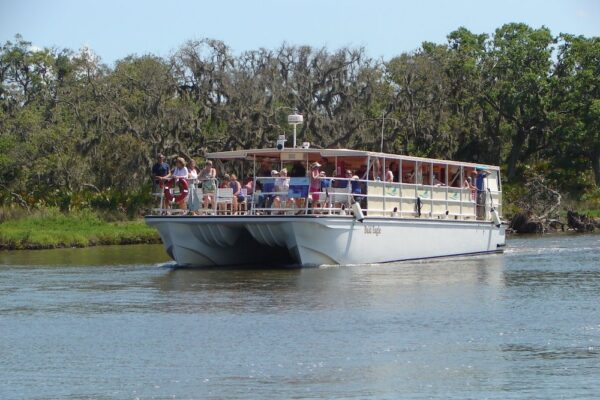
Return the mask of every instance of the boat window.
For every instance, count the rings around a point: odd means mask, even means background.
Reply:
[[[431,184],[434,186],[447,186],[447,178],[446,174],[447,166],[444,164],[439,163],[435,163],[432,167]]]
[[[498,186],[497,173],[493,173],[489,174],[486,178],[486,186],[493,192],[495,192],[499,190]]]
[[[420,175],[417,176],[417,183],[419,184],[426,185],[430,185],[431,180],[430,179],[430,164],[428,163],[419,163],[421,164],[421,168],[419,168]]]
[[[416,183],[418,163],[415,161],[402,160],[402,182],[412,184]]]
[[[386,163],[385,172],[384,176],[386,177],[386,181],[398,182],[399,180],[400,169],[399,166],[399,162],[400,161],[396,160],[391,159],[393,160],[388,160]],[[392,179],[390,180],[388,179],[391,175]]]
[[[461,185],[461,169],[459,166],[455,165],[449,165],[448,168],[448,182],[449,182],[448,186],[455,187],[460,187]]]

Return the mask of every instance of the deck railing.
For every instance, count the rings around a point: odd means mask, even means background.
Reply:
[[[278,190],[275,185],[277,177],[255,177],[254,188],[258,180],[266,190],[256,190],[238,202],[238,209],[234,210],[230,189],[224,198],[218,188],[218,179],[213,181],[215,192],[204,193],[195,180],[189,180],[188,209],[177,211],[172,207],[167,207],[163,191],[155,193],[160,202],[160,207],[153,209],[153,213],[164,214],[227,215],[237,214],[244,215],[305,215],[309,214],[350,215],[352,203],[359,203],[365,215],[378,217],[468,220],[491,220],[491,212],[492,204],[501,216],[502,206],[501,191],[487,191],[484,204],[477,205],[477,193],[468,188],[379,181],[324,177],[319,179],[335,182],[333,187],[324,188],[317,192],[309,193],[309,178],[302,178],[298,181],[292,182],[288,191]],[[194,198],[199,199],[200,208],[194,209],[189,207]],[[352,193],[352,186],[360,185],[361,193]],[[210,207],[202,207],[206,196],[210,197]]]

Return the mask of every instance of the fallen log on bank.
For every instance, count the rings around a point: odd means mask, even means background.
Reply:
[[[562,196],[558,191],[549,187],[546,183],[544,177],[531,171],[527,171],[524,185],[526,189],[525,195],[516,202],[523,211],[515,215],[510,222],[509,229],[517,233],[540,233],[557,231],[559,227],[564,231],[564,224],[559,221],[557,211],[561,203]]]
[[[562,222],[558,219],[554,219],[540,220],[539,217],[534,216],[529,212],[522,212],[515,215],[511,220],[509,226],[509,230],[513,232],[526,234],[533,233],[542,233],[555,232],[568,230],[580,233],[586,233],[593,232],[600,229],[600,218],[592,218],[584,214],[581,214],[571,210],[567,210],[567,223]]]
[[[544,228],[543,224],[539,221],[534,221],[530,220],[531,214],[527,212],[522,212],[515,215],[511,220],[508,228],[517,233],[544,233]]]
[[[588,216],[584,214],[580,214],[571,210],[567,211],[567,223],[569,227],[577,232],[581,233],[592,232],[596,229],[598,222]]]

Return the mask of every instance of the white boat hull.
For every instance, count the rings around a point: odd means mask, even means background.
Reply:
[[[491,222],[451,220],[442,219],[388,218],[366,217],[362,223],[349,216],[302,215],[304,216],[146,216],[146,223],[158,229],[168,254],[181,266],[192,266],[288,264],[304,266],[336,265],[378,263],[447,256],[501,252],[505,244],[505,225],[498,227]]]

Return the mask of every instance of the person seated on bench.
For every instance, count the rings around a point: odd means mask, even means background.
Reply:
[[[230,188],[230,175],[226,173],[223,177],[219,186],[219,189],[225,189]],[[223,200],[218,197],[217,196],[218,208],[217,212],[221,212],[223,214],[227,213],[228,205],[226,202],[221,202],[221,200]]]
[[[233,190],[232,210],[232,214],[236,214],[239,210],[239,204],[244,203],[245,199],[241,192],[242,188],[241,183],[237,180],[237,176],[235,174],[230,175],[229,187]]]
[[[272,208],[281,208],[282,201],[285,205],[287,201],[287,194],[289,190],[290,182],[290,178],[287,177],[287,169],[283,168],[279,173],[279,178],[275,179],[274,187],[274,191],[276,193],[273,198],[272,204]]]
[[[272,170],[270,174],[272,178],[261,178],[261,180],[257,182],[257,190],[261,189],[262,193],[258,197],[258,203],[257,208],[269,208],[272,202],[275,183],[276,178],[279,176],[279,172],[276,170]]]

